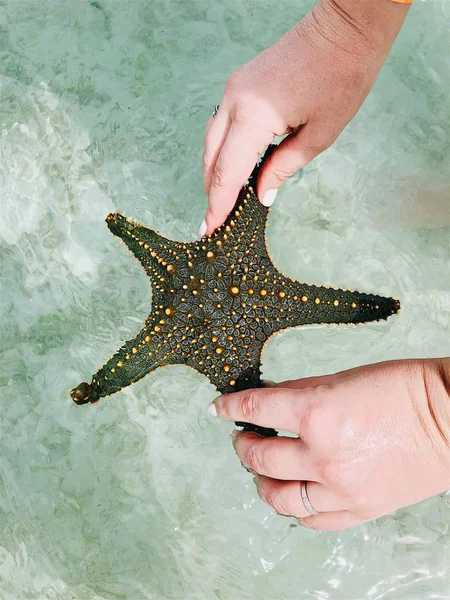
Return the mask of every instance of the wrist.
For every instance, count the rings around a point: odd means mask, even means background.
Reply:
[[[348,52],[357,56],[374,55],[378,57],[381,65],[384,61],[400,29],[410,6],[406,4],[398,4],[389,0],[318,0],[311,14],[317,26],[329,40],[335,42],[338,47],[345,48]]]

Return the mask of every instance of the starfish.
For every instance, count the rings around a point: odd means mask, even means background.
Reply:
[[[271,336],[282,329],[308,324],[350,324],[385,319],[399,310],[400,304],[397,300],[376,295],[303,283],[287,277],[274,266],[267,248],[265,231],[269,210],[260,203],[255,192],[257,176],[262,164],[273,149],[269,148],[264,158],[254,170],[247,184],[241,189],[235,205],[226,222],[211,235],[190,243],[171,241],[137,222],[118,213],[108,215],[106,222],[111,232],[122,239],[142,265],[150,279],[153,290],[152,310],[136,338],[125,343],[92,378],[91,383],[83,382],[70,392],[75,404],[94,403],[136,382],[158,367],[175,364],[186,365],[206,375],[222,394],[261,386],[261,357],[264,345]],[[274,430],[246,426],[265,435],[277,435]]]

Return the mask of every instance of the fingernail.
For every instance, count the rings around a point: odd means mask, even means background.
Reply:
[[[259,483],[259,478],[258,474],[254,473],[255,476],[253,477],[253,481],[255,484],[257,489],[258,489]]]
[[[261,380],[264,386],[264,387],[271,388],[276,387],[277,385],[277,383],[271,380],[261,379],[263,380]]]
[[[239,431],[235,430],[233,430],[231,434],[232,444],[234,449],[236,449],[237,440],[238,440],[240,433]]]
[[[217,398],[208,406],[207,410],[208,414],[212,416],[213,417],[218,417],[218,409],[217,411],[218,406],[218,402],[219,398]]]
[[[205,236],[207,228],[207,225],[205,220],[203,220],[200,227],[199,232],[199,237],[202,238]]]
[[[271,189],[266,192],[261,202],[263,206],[268,207],[270,207],[274,202],[276,198],[278,191],[277,189]]]

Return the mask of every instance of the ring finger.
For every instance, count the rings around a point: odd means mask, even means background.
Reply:
[[[278,514],[293,516],[297,518],[305,518],[310,516],[304,505],[301,495],[301,481],[281,481],[267,477],[261,476],[256,476],[255,481],[260,498],[275,509]],[[312,481],[308,481],[307,488],[308,497],[313,508],[320,513],[325,512],[332,512],[344,510],[343,501],[326,486],[320,483]]]

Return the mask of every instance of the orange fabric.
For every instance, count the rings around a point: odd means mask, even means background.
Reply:
[[[412,4],[412,1],[414,0],[391,0],[391,1],[399,3],[408,4]]]

